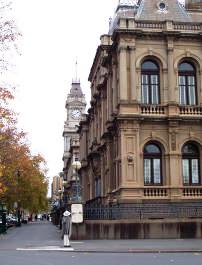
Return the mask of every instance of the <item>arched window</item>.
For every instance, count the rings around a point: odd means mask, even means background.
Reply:
[[[148,143],[144,148],[144,184],[147,185],[161,185],[162,183],[162,154],[161,150],[158,145],[157,145],[153,143]]]
[[[195,144],[191,143],[187,143],[187,144],[183,146],[182,151],[182,163],[183,177],[183,181],[184,185],[195,185],[200,184],[200,156],[198,148]]]
[[[141,85],[142,103],[145,104],[159,104],[160,102],[159,82],[159,68],[157,64],[151,60],[148,60],[144,61],[141,67]]]
[[[183,62],[179,65],[178,69],[179,83],[179,101],[181,105],[195,105],[197,104],[196,91],[196,71],[194,67],[191,63],[187,62]]]

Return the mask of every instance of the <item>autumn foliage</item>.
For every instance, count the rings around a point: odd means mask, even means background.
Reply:
[[[38,212],[47,208],[47,189],[48,185],[46,175],[46,164],[44,158],[40,155],[32,155],[28,144],[27,143],[26,134],[17,128],[17,117],[14,111],[9,106],[10,101],[14,99],[12,91],[10,88],[8,89],[3,86],[0,89],[0,202],[6,203],[8,209],[12,210],[17,202],[23,210],[24,209],[28,210],[31,212]],[[13,21],[6,21],[0,25],[0,69],[4,69],[2,65],[5,65],[4,56],[3,57],[4,52],[9,46],[9,42],[15,41],[18,35],[15,27]],[[7,1],[0,0],[0,10],[7,6]]]
[[[13,208],[15,202],[20,202],[21,208],[29,210],[33,212],[37,212],[40,210],[44,210],[47,206],[47,201],[46,197],[47,193],[47,186],[48,184],[45,176],[46,172],[45,161],[41,155],[32,156],[29,147],[26,143],[26,136],[23,132],[19,132],[16,127],[16,121],[15,114],[7,108],[5,107],[8,100],[12,98],[12,94],[5,89],[1,88],[0,91],[0,201],[5,201],[9,209]]]

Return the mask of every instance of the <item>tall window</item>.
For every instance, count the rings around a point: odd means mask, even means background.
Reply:
[[[151,144],[147,144],[144,149],[144,184],[147,185],[158,185],[162,184],[162,154],[160,149],[156,144],[150,143]]]
[[[187,62],[182,62],[179,66],[178,70],[179,82],[179,101],[181,105],[195,105],[197,104],[196,93],[196,72],[194,67],[191,63]]]
[[[154,62],[150,60],[148,60],[144,62],[141,67],[141,85],[142,103],[145,104],[158,104],[160,103],[159,82],[159,69],[158,65]]]
[[[198,148],[195,144],[191,143],[187,143],[183,148],[182,151],[182,163],[183,177],[183,181],[184,185],[196,185],[200,183],[200,156]]]
[[[99,177],[95,179],[95,197],[100,197],[101,195],[101,178]]]

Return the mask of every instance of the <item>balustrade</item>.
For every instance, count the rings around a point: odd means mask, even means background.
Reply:
[[[196,32],[200,32],[201,30],[201,24],[199,23],[184,23],[167,21],[163,22],[145,21],[139,21],[132,18],[120,18],[119,25],[115,27],[117,28],[121,27],[119,28],[136,29],[140,29],[147,30],[145,29],[152,30],[150,29],[159,30],[165,30],[182,31],[186,31],[190,32],[191,31]]]
[[[149,197],[167,197],[168,195],[168,190],[165,188],[144,188],[144,196]]]
[[[152,114],[161,115],[163,114],[164,116],[165,112],[165,108],[164,106],[154,105],[143,105],[145,106],[141,106],[141,113],[144,114]]]
[[[202,107],[186,106],[180,106],[180,114],[183,115],[202,115]]]
[[[201,28],[200,24],[190,24],[178,23],[174,23],[174,29],[176,30],[180,30],[195,31],[199,31]]]
[[[202,188],[184,188],[183,191],[183,196],[188,197],[201,197],[202,195]]]

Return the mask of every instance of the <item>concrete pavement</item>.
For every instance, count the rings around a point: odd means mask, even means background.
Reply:
[[[98,240],[70,241],[72,249],[67,249],[67,251],[81,252],[115,253],[202,253],[202,240],[198,239],[165,239],[161,240],[157,239],[147,239],[143,240],[137,239],[139,240]],[[30,223],[26,225],[22,225],[22,227],[9,229],[7,234],[0,237],[0,251],[5,250],[20,250],[27,251],[31,250],[52,251],[64,251],[63,244],[63,239],[61,241],[60,230],[49,222],[39,222],[35,223]]]
[[[202,253],[202,240],[196,239],[165,239],[161,240],[157,239],[145,239],[141,240],[139,239],[137,240],[96,240],[79,242],[79,241],[72,242],[74,247],[74,251],[81,252],[96,252],[117,253],[194,253]]]

